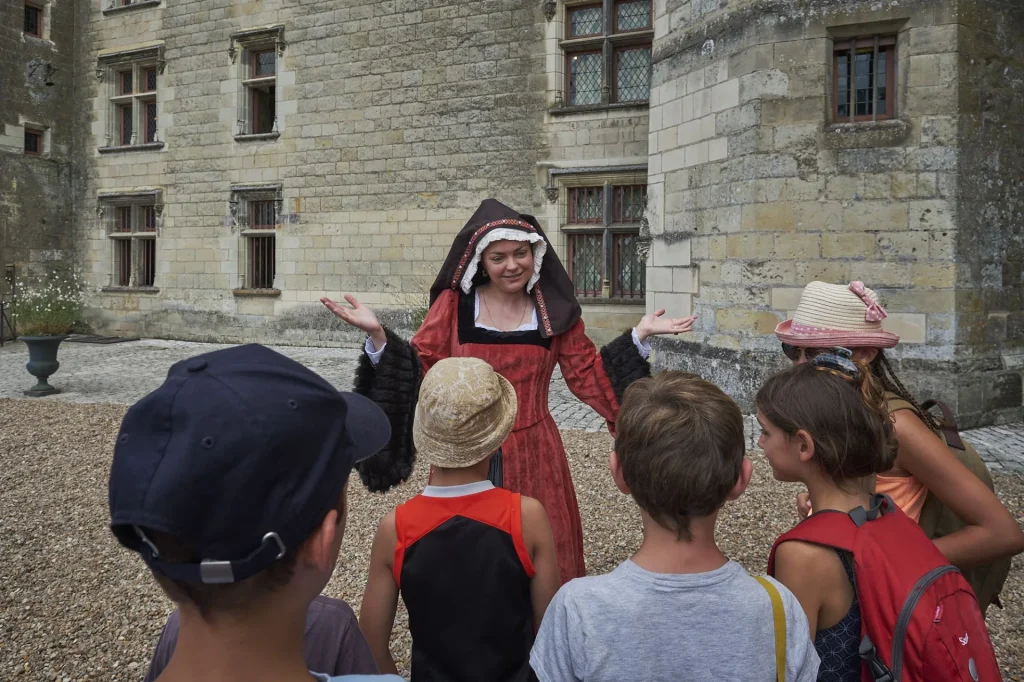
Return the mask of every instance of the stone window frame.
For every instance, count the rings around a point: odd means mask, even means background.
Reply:
[[[577,294],[582,304],[607,303],[644,305],[646,298],[646,286],[642,295],[626,296],[617,295],[616,287],[607,274],[615,271],[616,236],[626,234],[636,234],[638,255],[646,262],[647,246],[649,235],[645,209],[643,217],[637,222],[621,223],[614,220],[614,194],[611,188],[648,185],[647,164],[625,166],[554,168],[548,170],[547,198],[553,203],[558,202],[557,218],[553,236],[560,244],[559,254],[565,264],[568,273],[572,278],[571,235],[602,234],[602,274],[601,289],[598,295]],[[574,225],[569,223],[569,198],[571,190],[598,186],[604,187],[603,196],[602,219],[600,224],[582,224]]]
[[[830,121],[834,124],[846,123],[851,124],[870,122],[874,123],[897,118],[899,99],[897,85],[898,62],[897,37],[896,33],[869,33],[845,38],[834,38],[831,52],[832,76],[831,80]],[[856,115],[856,55],[866,48],[873,48],[872,67],[875,72],[872,79],[872,113],[868,115]],[[850,113],[846,116],[840,116],[839,111],[840,101],[838,60],[844,53],[855,58],[849,60],[851,70],[847,76],[849,85],[847,91]],[[877,64],[879,55],[886,54],[885,88],[886,92],[886,112],[880,115],[877,110],[878,99]]]
[[[236,142],[259,141],[271,141],[280,138],[281,124],[280,106],[281,100],[280,91],[281,60],[287,47],[283,24],[242,30],[231,34],[228,52],[231,63],[234,67],[234,78],[237,82],[236,131],[234,138]],[[271,85],[275,88],[274,107],[274,119],[271,132],[252,133],[252,86]],[[252,79],[252,54],[272,50],[275,54],[275,76]]]
[[[136,151],[153,151],[163,149],[166,143],[159,139],[159,122],[163,120],[162,101],[160,94],[160,77],[165,70],[164,48],[162,44],[103,54],[98,57],[96,75],[101,84],[99,95],[104,121],[104,143],[99,149],[99,153],[110,153]],[[137,92],[134,86],[131,93],[122,92],[123,74],[130,72],[132,85],[142,83],[147,73],[155,70],[156,89]],[[132,129],[128,144],[124,143],[119,122],[122,108],[132,106]],[[153,132],[153,141],[145,141],[148,136],[146,123],[149,105],[155,106],[157,125]],[[139,131],[144,131],[140,142]]]
[[[237,285],[232,292],[237,296],[262,296],[275,297],[280,295],[280,289],[277,285],[280,274],[277,269],[277,233],[281,230],[284,220],[283,186],[279,183],[269,184],[232,184],[229,205],[232,232],[237,233],[238,239]],[[270,287],[254,287],[254,249],[260,243],[264,249],[268,240],[272,245],[274,271]],[[273,225],[255,227],[250,224],[250,215],[255,202],[272,202],[274,214]]]
[[[107,266],[108,284],[101,289],[108,292],[158,293],[157,244],[162,228],[164,205],[163,190],[158,187],[144,189],[107,192],[100,193],[97,198],[97,219],[103,235],[110,245]],[[129,256],[126,281],[119,273],[120,255],[126,250]],[[140,264],[149,258],[149,282],[141,284]],[[147,216],[152,216],[152,225],[147,224]],[[125,222],[125,209],[128,213]]]
[[[544,11],[549,21],[547,33],[548,44],[554,48],[554,54],[549,47],[548,60],[549,85],[555,92],[554,103],[548,112],[552,114],[560,114],[630,108],[649,108],[650,98],[621,102],[617,102],[617,81],[615,77],[619,53],[624,49],[639,46],[647,46],[653,50],[654,31],[653,27],[654,13],[653,0],[651,4],[649,28],[617,33],[617,7],[621,0],[566,0],[557,2],[550,0],[544,4]],[[569,103],[570,81],[570,61],[574,54],[599,52],[602,56],[602,91],[600,103],[575,105]],[[575,10],[599,5],[602,9],[602,33],[593,35],[573,38],[568,37],[570,13]]]
[[[114,14],[130,11],[157,7],[161,4],[162,0],[105,0],[105,5],[102,11],[103,15],[108,16]]]

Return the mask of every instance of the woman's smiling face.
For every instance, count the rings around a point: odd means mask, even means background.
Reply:
[[[534,258],[532,245],[528,242],[523,242],[511,240],[498,240],[484,248],[481,259],[486,272],[491,282],[499,289],[508,293],[524,290],[534,272]]]

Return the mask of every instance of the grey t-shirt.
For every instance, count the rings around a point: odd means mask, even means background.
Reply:
[[[738,563],[730,562],[715,571],[697,574],[659,574],[646,571],[629,559],[607,575],[575,579],[562,586],[547,609],[531,654],[531,664],[541,682],[677,682],[689,680],[728,680],[732,682],[772,682],[776,677],[773,615],[769,595]],[[787,682],[815,682],[820,661],[811,642],[806,616],[793,594],[776,581],[787,615]]]

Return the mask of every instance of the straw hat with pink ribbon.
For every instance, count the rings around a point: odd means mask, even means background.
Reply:
[[[888,315],[880,304],[878,295],[858,280],[847,285],[838,285],[815,281],[808,284],[803,290],[797,310],[792,319],[782,322],[774,332],[783,343],[806,348],[827,348],[836,346],[849,347],[892,348],[899,342],[897,334],[883,330],[881,322]]]

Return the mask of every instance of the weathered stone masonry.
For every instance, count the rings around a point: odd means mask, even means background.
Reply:
[[[314,3],[146,0],[123,7],[108,0],[41,2],[46,28],[41,39],[22,36],[19,4],[0,33],[0,86],[13,96],[0,98],[0,260],[24,270],[75,258],[91,278],[90,321],[98,332],[218,341],[330,344],[358,341],[317,303],[319,296],[353,293],[408,331],[423,312],[425,293],[454,235],[482,198],[493,196],[539,217],[563,260],[567,255],[568,192],[574,187],[648,184],[646,300],[602,299],[583,304],[588,329],[599,342],[635,323],[645,308],[700,315],[697,332],[686,341],[657,340],[655,364],[692,369],[718,382],[747,406],[763,375],[785,364],[771,330],[794,310],[801,286],[815,278],[838,283],[860,278],[881,293],[891,316],[885,323],[905,340],[894,354],[901,376],[920,394],[952,403],[965,425],[1020,419],[1024,346],[1022,210],[1024,139],[1024,9],[1010,0],[900,0],[880,6],[861,0],[653,0],[653,26],[604,49],[654,38],[651,101],[567,107],[565,42],[572,3],[548,0],[405,0]],[[833,124],[834,44],[871,35],[894,36],[896,115],[888,121]],[[273,282],[252,275],[256,241],[273,234]],[[25,123],[49,130],[41,157],[21,154]],[[272,86],[275,105],[264,112],[260,100]],[[117,269],[131,251],[132,277]],[[260,215],[274,207],[269,233]],[[270,59],[258,72],[254,54]]]
[[[1021,46],[1013,37],[1024,25],[1024,12],[1012,3],[903,1],[876,8],[868,2],[668,2],[657,3],[650,143],[651,228],[655,238],[649,278],[666,293],[648,295],[648,307],[671,301],[679,306],[692,299],[700,330],[691,343],[667,341],[660,346],[659,364],[691,368],[721,383],[734,395],[750,397],[765,375],[784,363],[771,330],[796,308],[801,286],[813,279],[841,283],[858,278],[880,292],[891,316],[885,324],[904,339],[895,353],[901,375],[920,395],[941,398],[955,406],[964,425],[1021,418],[1022,305],[1020,200],[1022,128]],[[897,117],[887,121],[834,125],[831,119],[833,41],[880,33],[897,35]]]

